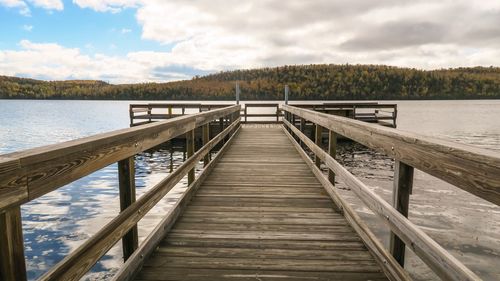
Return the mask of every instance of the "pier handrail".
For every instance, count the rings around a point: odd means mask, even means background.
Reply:
[[[189,186],[196,184],[194,168],[200,160],[204,160],[206,166],[210,164],[208,154],[219,143],[226,140],[239,129],[241,108],[238,104],[222,108],[144,125],[92,136],[58,144],[46,146],[8,154],[0,155],[0,280],[26,280],[26,275],[20,206],[43,195],[111,164],[118,162],[121,213],[99,231],[42,276],[40,280],[78,280],[117,242],[123,238],[125,259],[131,256],[137,247],[137,222],[187,174]],[[139,153],[165,142],[186,133],[187,145],[187,159],[182,165],[135,201],[134,164],[134,156]],[[194,141],[194,129],[203,128],[203,147],[195,152]],[[221,132],[209,140],[209,123],[216,120],[222,125]]]
[[[159,120],[172,118],[185,115],[186,113],[186,109],[198,109],[199,112],[206,111],[228,106],[227,104],[218,104],[184,103],[150,103],[146,104],[130,104],[129,108],[130,126],[134,126],[146,124]],[[246,102],[242,105],[241,118],[242,118],[241,123],[281,123],[280,118],[283,116],[280,109],[280,102],[268,103],[254,103]],[[275,108],[276,110],[271,113],[249,113],[248,108]],[[248,120],[249,117],[255,119],[260,119],[262,120]],[[272,116],[273,120],[263,120],[261,118],[270,119]],[[177,108],[177,112],[173,111]],[[140,122],[134,122],[138,120]]]
[[[462,189],[497,205],[500,205],[500,154],[494,151],[482,149],[385,127],[378,126],[343,117],[330,115],[292,106],[285,105],[281,108],[285,111],[284,126],[316,155],[316,166],[322,160],[330,170],[333,185],[335,176],[339,176],[371,210],[383,218],[393,233],[391,237],[391,253],[403,266],[405,244],[415,252],[437,275],[446,280],[479,280],[481,279],[433,240],[418,227],[406,218],[408,210],[408,197],[411,191],[413,176],[413,167],[448,182]],[[389,204],[353,175],[334,159],[336,139],[336,134],[340,134],[368,147],[392,157],[396,160],[394,200],[395,208]],[[316,124],[316,142],[312,141],[299,129],[290,122],[294,116]],[[320,147],[322,127],[330,130],[329,138],[329,152]]]

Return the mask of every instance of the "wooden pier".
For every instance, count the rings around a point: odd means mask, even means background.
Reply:
[[[302,103],[294,102],[293,106],[339,116],[342,116],[362,121],[395,128],[397,117],[397,105],[393,104],[373,102],[320,102]],[[140,125],[194,113],[207,111],[227,106],[227,104],[175,103],[150,103],[146,104],[129,104],[130,127]],[[241,115],[241,124],[258,124],[281,123],[283,113],[280,107],[281,103],[277,102],[258,103],[246,102],[242,104]],[[267,112],[255,112],[256,108]],[[264,108],[271,109],[273,110],[264,110]]]
[[[344,117],[289,105],[281,105],[282,124],[241,125],[241,105],[231,105],[68,142],[0,156],[0,280],[26,280],[26,275],[20,206],[108,165],[118,162],[121,213],[42,276],[39,280],[79,280],[112,247],[121,240],[125,262],[113,280],[411,280],[404,267],[405,248],[411,250],[443,280],[481,280],[478,276],[445,250],[407,218],[409,197],[413,187],[413,169],[418,169],[495,204],[500,205],[500,155],[496,152],[427,137]],[[341,135],[392,157],[396,160],[392,205],[386,202],[336,161],[336,139]],[[182,135],[186,137],[187,157],[185,162],[140,197],[135,196],[134,155]],[[342,181],[376,214],[383,218],[392,233],[390,246],[387,250],[335,188],[336,181]],[[151,233],[139,245],[136,224],[186,175],[188,179],[188,187]],[[309,138],[303,131],[307,121],[315,126],[315,138]],[[196,151],[194,143],[196,130],[200,132],[204,144]],[[322,132],[328,133],[328,150],[323,150]],[[196,176],[193,169],[202,160],[205,168]],[[212,160],[209,152],[219,145],[223,145]],[[210,130],[217,123],[220,133],[210,135]],[[319,169],[320,165],[329,168],[327,176]],[[311,160],[306,148],[316,156]]]

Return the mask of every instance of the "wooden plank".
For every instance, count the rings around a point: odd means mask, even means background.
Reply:
[[[66,142],[3,155],[0,158],[0,169],[5,166],[14,167],[7,172],[0,172],[0,194],[5,193],[10,195],[0,199],[0,213],[9,206],[18,205],[28,200],[32,200],[73,181],[120,160],[125,159],[177,136],[181,135],[199,126],[206,124],[216,118],[227,115],[240,109],[239,105],[226,108],[180,117],[136,127],[124,129]],[[29,198],[26,198],[26,187],[28,190]]]
[[[223,268],[224,269],[245,269],[280,270],[303,271],[336,272],[355,272],[359,273],[372,272],[381,272],[380,267],[373,261],[326,260],[285,259],[248,259],[226,258],[180,257],[170,257],[154,256],[146,262],[144,266],[153,267],[173,267],[215,269]]]
[[[310,240],[323,241],[360,241],[360,238],[351,234],[353,233],[311,233],[287,232],[279,231],[281,232],[245,231],[223,231],[219,232],[215,231],[199,231],[195,232],[187,231],[173,230],[168,235],[172,238],[177,238],[181,239],[188,238],[228,239],[245,239],[268,240],[297,240],[306,241]]]
[[[429,174],[448,182],[462,189],[497,205],[500,205],[500,153],[492,150],[488,150],[435,138],[366,123],[359,121],[284,105],[283,109],[313,122],[375,150],[383,152],[387,155]]]
[[[135,171],[135,164],[134,157],[129,157],[129,158],[122,160],[118,162],[119,187],[120,203],[120,211],[122,212],[132,204],[136,201]],[[123,236],[122,241],[123,257],[125,261],[129,258],[138,246],[138,234],[137,223]]]
[[[0,280],[18,280],[22,281],[27,279],[24,252],[21,211],[20,207],[12,207],[0,215]]]
[[[236,258],[261,259],[261,258],[270,259],[293,259],[316,260],[347,260],[372,261],[373,259],[371,255],[366,251],[339,251],[333,252],[330,250],[315,250],[293,249],[267,249],[241,248],[194,247],[161,247],[157,250],[158,256],[183,257],[195,257]]]
[[[412,191],[413,181],[414,168],[403,163],[399,161],[395,161],[394,176],[393,201],[393,207],[398,211],[405,217],[408,217],[409,199]],[[401,266],[404,266],[405,250],[405,245],[403,241],[395,234],[391,231],[390,238],[390,244],[389,248],[391,253]]]
[[[371,281],[386,280],[386,278],[382,273],[376,272],[366,272],[362,274],[349,272],[328,272],[306,271],[294,271],[288,270],[282,271],[272,270],[252,270],[240,269],[236,270],[224,269],[209,269],[179,268],[168,267],[166,268],[148,268],[148,270],[141,273],[136,280],[140,281],[151,280],[177,281],[181,280],[190,281],[253,281],[257,280],[268,281],[281,281],[285,280],[296,281],[330,281],[335,280],[362,281],[373,280]]]
[[[323,160],[328,167],[334,171],[336,175],[342,179],[370,209],[383,218],[390,227],[393,232],[404,241],[406,245],[410,245],[411,249],[415,253],[439,276],[445,279],[456,280],[481,280],[475,274],[433,240],[418,227],[406,218],[384,200],[348,171],[339,163],[299,131],[285,121],[285,125],[291,128],[315,154]]]
[[[257,241],[254,239],[233,239],[225,238],[221,239],[197,237],[198,238],[190,238],[168,237],[160,243],[160,247],[176,246],[195,247],[214,247],[237,248],[252,248],[263,249],[267,248],[278,249],[292,249],[315,250],[344,251],[353,251],[366,250],[366,249],[361,239],[354,241],[337,241],[325,240],[321,241],[315,240],[287,240],[283,239],[279,240],[265,240],[261,239]]]
[[[251,223],[239,224],[213,224],[207,223],[201,224],[185,222],[178,222],[174,228],[185,231],[190,230],[214,230],[221,231],[225,230],[234,231],[265,231],[270,232],[274,231],[297,232],[306,232],[304,231],[319,233],[352,233],[352,228],[345,224],[339,225],[310,225],[290,224],[272,225],[274,224],[267,225]],[[194,208],[190,205],[190,209]]]

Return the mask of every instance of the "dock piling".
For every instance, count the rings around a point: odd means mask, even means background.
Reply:
[[[409,202],[409,198],[412,191],[413,182],[414,168],[400,161],[396,160],[394,170],[394,177],[393,200],[393,207],[403,215],[403,216],[408,217]],[[391,253],[401,266],[404,266],[405,250],[405,244],[395,233],[391,232],[390,235],[390,251]]]
[[[122,212],[128,207],[136,201],[135,171],[135,164],[134,157],[132,156],[118,162],[119,187],[120,203],[120,211]],[[137,223],[124,235],[122,239],[123,257],[125,261],[131,256],[138,246],[138,234]]]

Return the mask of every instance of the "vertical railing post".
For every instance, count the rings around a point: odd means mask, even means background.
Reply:
[[[20,206],[15,206],[5,211],[4,213],[0,214],[0,280],[18,280],[23,281],[27,279],[24,252],[21,211]]]
[[[129,106],[129,111],[130,123],[130,127],[133,127],[134,123],[134,114],[133,109],[131,103]]]
[[[173,143],[174,142],[170,141],[169,152],[170,163],[169,164],[169,172],[172,173],[173,171],[173,153],[174,149],[173,148]]]
[[[336,153],[337,141],[337,137],[336,133],[333,130],[329,130],[329,142],[328,149],[329,155],[333,158],[335,158]],[[328,173],[328,177],[331,184],[332,182],[332,185],[335,185],[335,173],[330,169],[329,169]]]
[[[119,189],[120,201],[120,211],[123,211],[133,203],[136,201],[135,171],[134,162],[134,156],[125,159],[118,162]],[[125,261],[131,256],[138,246],[138,233],[137,224],[124,235],[122,239],[123,257]]]
[[[393,115],[393,127],[396,128],[397,126],[397,104],[395,104],[394,107],[392,117]]]
[[[224,117],[221,117],[219,120],[219,133],[222,133],[224,129]],[[226,143],[225,142],[224,138],[223,140],[222,138],[222,144]]]
[[[169,118],[172,118],[172,106],[169,106],[168,109]]]
[[[306,121],[305,119],[301,117],[300,120],[300,128],[299,128],[302,133],[304,134],[305,130],[305,123],[306,125],[305,121]],[[303,146],[303,142],[301,141],[300,140],[300,145]]]
[[[195,147],[195,129],[192,130],[186,133],[186,141],[187,159],[188,159],[194,155]],[[188,185],[190,185],[194,182],[195,178],[195,167],[193,167],[188,173]]]
[[[322,145],[322,128],[320,125],[316,124],[315,137],[315,142],[320,148]],[[321,159],[316,155],[315,156],[315,163],[318,168],[319,168],[321,163]]]
[[[245,105],[244,113],[245,117],[244,118],[246,124],[247,122],[247,106]]]
[[[206,123],[202,128],[203,140],[203,146],[205,146],[209,141],[209,135],[210,123]],[[210,160],[210,151],[205,155],[204,160],[204,167],[208,165]]]
[[[240,83],[236,82],[236,104],[238,105],[240,102],[240,89],[239,84]]]
[[[279,122],[279,118],[280,114],[279,104],[277,104],[276,107],[276,119],[277,117],[276,122]]]
[[[289,86],[287,85],[285,85],[285,104],[288,105],[289,95]]]
[[[148,119],[149,117],[148,122],[152,122],[151,113],[152,115],[152,107],[150,106],[148,106],[148,112],[147,110],[148,117]]]
[[[395,162],[393,198],[393,204],[394,208],[398,210],[403,216],[408,217],[409,198],[412,191],[413,182],[414,168],[400,161],[396,160]],[[404,266],[405,248],[405,244],[398,236],[391,232],[390,237],[390,251],[398,263],[402,266]]]

